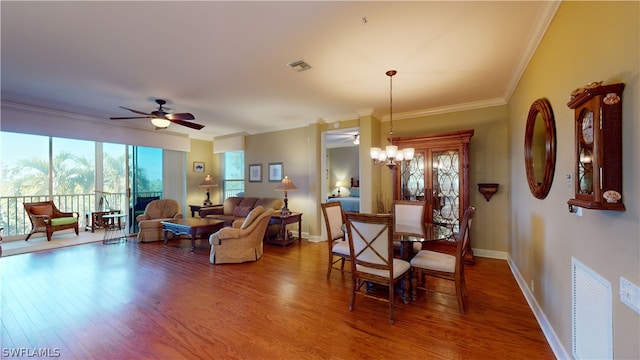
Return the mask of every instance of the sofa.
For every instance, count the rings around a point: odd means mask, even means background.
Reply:
[[[210,236],[209,241],[211,248],[209,260],[211,264],[238,263],[253,261],[257,261],[263,255],[263,238],[271,217],[275,210],[271,208],[266,209],[261,206],[257,206],[247,214],[247,218],[235,220],[231,227],[225,227]]]
[[[138,221],[139,229],[137,237],[138,242],[147,242],[164,240],[163,228],[161,222],[164,221],[183,218],[178,202],[171,199],[162,199],[158,200],[154,200],[148,203],[143,214],[137,216],[135,221]]]
[[[283,205],[283,200],[278,198],[236,197],[228,197],[222,205],[218,205],[211,207],[202,208],[198,211],[201,218],[210,218],[224,221],[226,226],[231,226],[235,220],[246,218],[250,211],[259,206],[261,206],[265,209],[273,209],[277,211],[281,209]]]

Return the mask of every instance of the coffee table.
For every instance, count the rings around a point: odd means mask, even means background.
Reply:
[[[188,235],[191,240],[191,252],[195,252],[195,241],[198,236],[202,239],[224,227],[224,221],[204,218],[185,218],[181,219],[162,221],[161,223],[163,227],[164,239],[164,244],[166,245],[168,240],[167,233],[170,232],[176,235]]]

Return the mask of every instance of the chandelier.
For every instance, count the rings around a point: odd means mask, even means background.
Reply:
[[[410,161],[413,157],[415,152],[415,148],[407,148],[399,150],[397,146],[393,145],[393,121],[392,106],[393,102],[392,93],[392,77],[398,72],[395,70],[390,70],[385,73],[390,79],[390,107],[389,116],[390,120],[389,139],[389,145],[385,146],[385,151],[378,147],[370,147],[370,156],[374,163],[380,165],[385,165],[390,169],[394,169],[396,165],[397,165],[403,161]]]

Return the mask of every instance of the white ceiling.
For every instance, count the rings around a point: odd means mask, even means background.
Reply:
[[[176,125],[164,130],[185,133],[192,137],[210,140],[218,136],[242,133],[249,134],[303,126],[312,123],[356,119],[359,114],[375,113],[380,118],[389,114],[389,79],[384,73],[391,68],[399,71],[393,80],[393,106],[394,118],[503,104],[507,101],[555,12],[559,2],[538,1],[348,2],[339,1],[173,2],[43,2],[1,1],[1,101],[86,115],[88,121],[111,121],[108,117],[134,115],[118,106],[149,112],[156,109],[155,98],[164,98],[173,112],[191,112],[205,128],[199,131]],[[286,65],[297,60],[305,60],[313,68],[303,72],[294,71]],[[148,120],[121,120],[117,125],[153,128]]]

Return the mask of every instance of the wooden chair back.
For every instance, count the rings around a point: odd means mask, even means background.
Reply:
[[[346,223],[346,218],[340,202],[331,202],[329,203],[322,203],[321,207],[327,231],[327,239],[329,259],[327,273],[327,278],[329,278],[334,264],[341,261],[340,271],[344,271],[345,262],[349,257],[348,244],[339,242],[346,242],[346,235],[344,227]]]

